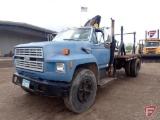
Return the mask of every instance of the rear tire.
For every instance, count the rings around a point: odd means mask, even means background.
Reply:
[[[131,61],[126,61],[125,66],[125,70],[126,76],[130,76],[131,74],[131,69],[130,71],[131,66],[130,68],[131,64]]]
[[[133,61],[132,59],[131,66],[131,76],[133,77],[137,77],[139,75],[139,71],[141,66],[140,60],[138,59],[134,59]]]
[[[95,76],[92,71],[91,71],[87,69],[78,69],[75,73],[73,78],[72,85],[71,87],[69,96],[63,98],[64,100],[64,102],[67,108],[74,112],[79,113],[81,113],[85,111],[92,105],[95,98],[97,89],[97,85]]]

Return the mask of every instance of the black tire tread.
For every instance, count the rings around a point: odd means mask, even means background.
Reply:
[[[70,102],[70,97],[73,97],[69,95],[69,96],[67,96],[63,98],[64,99],[64,102],[67,108],[72,111],[76,113],[82,113],[83,112],[83,110],[81,111],[76,110],[75,107],[73,106],[72,102]],[[77,77],[77,75],[79,75],[82,71],[88,70],[88,69],[80,68],[80,69],[78,69],[75,72],[73,77],[73,80]],[[72,91],[70,91],[70,94],[72,94]],[[72,81],[72,84],[74,81]],[[94,74],[93,74],[94,75]],[[94,76],[95,77],[95,76]],[[96,86],[97,87],[97,86]],[[97,89],[97,88],[96,88]],[[90,107],[90,106],[89,107]]]
[[[73,106],[70,105],[69,100],[69,96],[63,98],[64,100],[65,105],[68,109],[72,111],[77,112],[75,111],[74,110]],[[75,79],[75,78],[79,73],[80,72],[85,69],[83,68],[79,68],[81,69],[77,69],[74,74],[73,76],[73,80]],[[73,81],[72,81],[72,82],[73,82]]]
[[[130,76],[131,74],[130,68],[131,64],[131,61],[126,61],[125,66],[125,70],[126,76]]]
[[[133,77],[137,77],[139,73],[137,75],[137,67],[139,63],[139,67],[140,67],[140,63],[139,59],[134,59],[133,61],[132,59],[131,66],[131,76]],[[139,68],[139,69],[140,69],[140,68]]]

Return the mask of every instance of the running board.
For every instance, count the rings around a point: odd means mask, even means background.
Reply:
[[[118,78],[110,77],[106,77],[104,78],[99,80],[99,85],[101,88],[105,87],[106,84]]]

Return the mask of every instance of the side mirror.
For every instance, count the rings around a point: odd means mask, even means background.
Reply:
[[[116,47],[118,50],[119,46],[119,41],[116,41]]]
[[[105,41],[104,44],[105,49],[106,48],[110,48],[111,42],[109,41]]]

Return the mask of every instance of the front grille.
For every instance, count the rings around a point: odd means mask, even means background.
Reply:
[[[35,61],[28,61],[16,59],[16,67],[27,69],[36,71],[43,72],[43,62]]]
[[[16,56],[25,56],[37,58],[43,58],[43,53],[42,48],[16,48],[15,53]]]
[[[16,67],[35,71],[43,72],[44,63],[43,62],[43,49],[41,48],[16,48],[15,51],[15,61]]]
[[[156,48],[148,48],[147,50],[146,48],[146,52],[149,54],[155,54],[156,50]]]

